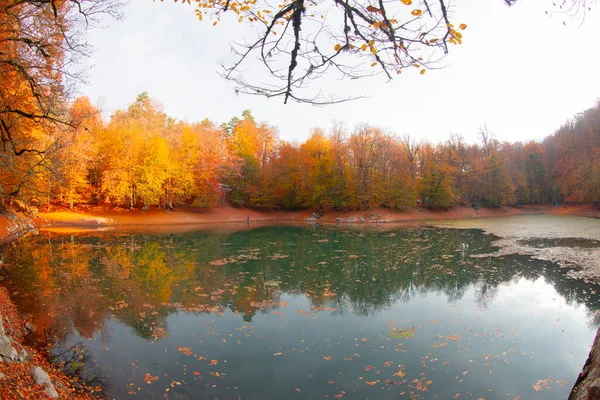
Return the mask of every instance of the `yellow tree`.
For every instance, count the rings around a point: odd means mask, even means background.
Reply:
[[[260,167],[256,155],[260,149],[256,140],[257,134],[257,127],[253,117],[247,112],[242,120],[234,119],[234,125],[230,135],[227,138],[227,144],[229,149],[238,159],[239,169],[233,170],[227,180],[231,188],[231,201],[234,206],[239,207],[249,204],[252,196],[256,194]]]
[[[275,154],[278,133],[276,129],[264,123],[257,124],[249,109],[242,113],[243,119],[234,118],[227,128],[229,132],[226,140],[229,151],[238,158],[239,168],[233,170],[227,181],[231,187],[230,198],[234,206],[240,206],[247,205],[259,207],[273,207],[273,193],[274,187],[271,180],[267,178],[269,165]]]
[[[198,136],[194,133],[190,124],[180,122],[168,130],[167,138],[167,142],[169,149],[169,160],[167,170],[167,176],[164,182],[163,189],[164,202],[165,208],[173,209],[176,203],[182,203],[186,201],[192,196],[194,184],[194,172],[196,163],[199,155],[198,144]]]
[[[170,163],[169,156],[169,150],[165,138],[155,134],[148,137],[142,149],[141,162],[136,169],[136,192],[140,201],[142,201],[145,209],[152,205],[159,205],[164,197],[164,187],[169,175],[169,167]]]
[[[206,120],[199,124],[197,124],[192,127],[193,136],[191,150],[194,155],[192,160],[193,170],[193,185],[192,194],[194,198],[193,205],[197,207],[212,207],[224,204],[225,199],[224,197],[225,193],[221,187],[221,177],[235,175],[237,170],[236,161],[238,159],[232,156],[229,149],[226,144],[224,131],[215,127],[210,121]]]
[[[102,190],[106,198],[114,204],[128,205],[132,209],[140,200],[145,207],[159,204],[163,187],[166,181],[169,161],[168,147],[163,136],[167,121],[166,115],[162,112],[158,103],[151,99],[145,92],[137,97],[135,102],[125,111],[118,111],[111,117],[111,121],[103,135],[99,154],[103,155],[100,161],[102,174]]]
[[[259,174],[257,186],[257,190],[252,193],[249,204],[254,207],[271,209],[276,207],[275,192],[276,180],[274,172],[272,168],[276,155],[276,149],[278,134],[277,129],[264,123],[257,126],[256,135],[256,140],[257,152],[255,156],[258,160],[259,170]]]
[[[333,164],[331,156],[331,144],[322,129],[315,128],[306,142],[300,146],[300,157],[304,181],[304,189],[300,196],[304,199],[304,207],[314,206],[320,209],[324,206],[331,205],[333,201],[331,194],[332,172]]]
[[[73,102],[70,111],[71,123],[73,127],[60,141],[58,162],[60,163],[59,198],[72,208],[75,202],[91,200],[94,194],[93,187],[90,183],[90,173],[94,173],[93,162],[96,156],[96,140],[103,127],[99,110],[91,105],[88,97],[80,97]]]
[[[299,147],[290,143],[284,142],[280,144],[277,152],[278,156],[274,158],[271,168],[272,173],[271,175],[274,182],[273,198],[275,202],[280,208],[289,209],[295,209],[300,208],[304,205],[301,196],[301,191],[303,182],[301,178],[300,151]]]
[[[136,167],[139,163],[139,151],[144,138],[138,127],[126,125],[126,120],[121,117],[121,112],[117,112],[103,133],[99,148],[100,159],[99,163],[101,174],[101,190],[104,198],[113,204],[133,208],[136,202],[136,186],[137,180]]]

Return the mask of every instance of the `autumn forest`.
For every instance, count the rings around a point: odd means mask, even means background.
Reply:
[[[364,209],[374,206],[399,207],[414,206],[420,203],[431,208],[446,208],[458,205],[490,206],[574,202],[594,202],[600,200],[600,104],[574,117],[541,142],[509,143],[499,141],[484,124],[479,130],[479,143],[469,144],[458,134],[451,134],[443,143],[428,143],[405,134],[399,136],[368,124],[347,128],[343,122],[333,123],[328,131],[316,127],[304,143],[292,143],[279,140],[277,128],[256,120],[249,110],[221,125],[206,119],[198,123],[178,121],[166,115],[157,101],[142,92],[127,109],[115,112],[107,123],[102,120],[100,111],[85,97],[77,98],[70,107],[71,128],[36,134],[32,132],[27,135],[28,145],[45,149],[41,152],[11,153],[5,144],[3,151],[0,189],[3,196],[19,199],[32,206],[40,206],[54,200],[69,206],[80,203],[107,203],[126,208],[152,207],[171,208],[181,205],[196,207],[215,207],[227,204],[266,209],[294,209],[305,208]]]
[[[158,101],[142,92],[126,109],[115,111],[106,122],[101,111],[85,97],[76,98],[76,84],[81,79],[78,61],[90,51],[83,35],[98,15],[114,15],[120,4],[118,0],[79,3],[33,1],[9,2],[1,7],[0,58],[0,197],[2,202],[18,200],[28,207],[43,206],[55,201],[65,205],[105,203],[127,208],[171,208],[183,205],[204,208],[228,205],[266,209],[298,209],[303,208],[364,209],[377,206],[400,207],[420,205],[432,208],[447,208],[457,205],[490,206],[574,202],[595,202],[600,200],[600,104],[575,116],[541,142],[504,143],[483,123],[478,131],[478,143],[466,143],[460,133],[450,133],[446,141],[431,143],[406,133],[389,132],[368,121],[358,126],[349,126],[342,121],[323,128],[314,128],[304,143],[281,141],[276,127],[257,120],[249,109],[225,122],[205,119],[200,122],[180,121],[166,115]]]

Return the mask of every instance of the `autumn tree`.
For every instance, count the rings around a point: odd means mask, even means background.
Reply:
[[[191,192],[193,199],[192,205],[196,207],[214,207],[223,204],[225,200],[223,192],[219,185],[223,177],[237,173],[237,167],[234,163],[234,158],[225,145],[225,138],[223,130],[215,127],[212,122],[205,120],[201,123],[192,125],[189,137],[186,130],[185,140],[188,154],[184,153],[190,168],[185,169],[187,175],[191,176],[192,187]]]
[[[511,204],[515,202],[514,188],[512,186],[510,181],[509,170],[505,160],[500,153],[500,144],[485,124],[480,127],[479,132],[481,142],[481,146],[479,154],[479,171],[480,185],[479,198],[488,206],[496,207],[505,204]]]
[[[73,82],[79,78],[79,72],[75,67],[79,59],[87,53],[88,47],[85,41],[84,31],[96,21],[98,16],[106,14],[116,15],[118,1],[109,0],[63,1],[33,0],[7,0],[0,3],[0,74],[2,81],[0,88],[0,162],[3,170],[0,191],[5,196],[29,199],[38,197],[44,185],[39,181],[42,176],[46,183],[53,179],[50,175],[56,174],[54,162],[58,145],[72,125],[68,111],[68,95]],[[46,184],[46,195],[50,186]]]
[[[469,146],[465,143],[464,139],[460,134],[451,133],[450,137],[446,143],[447,149],[447,162],[451,172],[454,185],[453,191],[456,197],[456,204],[466,204],[473,196],[474,165],[473,160],[473,152],[474,148]]]
[[[278,134],[275,128],[263,123],[257,124],[250,111],[246,110],[242,114],[243,119],[234,118],[230,124],[231,128],[226,138],[228,150],[238,158],[238,167],[226,180],[231,188],[230,198],[234,206],[250,205],[261,208],[270,208],[274,206],[273,199],[274,186],[270,180],[264,178],[269,172],[268,168],[274,157]]]
[[[303,187],[304,183],[301,176],[301,159],[299,147],[291,143],[283,142],[279,144],[277,151],[277,156],[271,165],[271,178],[274,182],[273,196],[275,202],[281,209],[296,209],[304,207],[303,200]]]
[[[389,155],[389,164],[385,170],[383,185],[383,203],[393,208],[412,206],[416,204],[416,200],[417,194],[415,190],[415,182],[412,175],[414,171],[413,166],[414,160],[411,162],[404,148],[405,143],[401,140],[395,137],[390,137],[386,151]]]
[[[330,195],[333,207],[336,209],[341,209],[354,203],[355,195],[355,188],[354,181],[352,177],[348,151],[347,150],[347,132],[345,124],[339,121],[335,121],[332,125],[329,136],[329,140],[331,147],[331,156],[332,166],[330,188]]]
[[[144,206],[158,205],[162,197],[163,186],[167,179],[169,157],[167,144],[165,139],[162,135],[167,123],[166,115],[161,111],[160,105],[149,97],[145,92],[137,97],[135,102],[125,111],[117,111],[113,116],[101,140],[102,190],[107,199],[116,204],[126,205],[130,208],[134,208],[139,200]]]
[[[72,126],[64,135],[58,150],[58,156],[56,162],[58,171],[57,188],[60,200],[72,208],[75,202],[90,202],[96,193],[98,181],[94,164],[97,149],[96,141],[103,128],[100,111],[92,105],[87,97],[80,97],[74,101],[69,112]]]
[[[553,201],[553,197],[552,188],[548,181],[548,177],[547,166],[545,160],[544,150],[540,143],[531,142],[524,145],[517,143],[513,145],[507,144],[503,146],[503,157],[508,160],[512,182],[512,186],[515,187],[517,202],[523,204],[540,204]]]
[[[324,206],[330,206],[333,202],[330,187],[332,182],[333,166],[331,155],[331,144],[324,131],[318,128],[315,128],[305,143],[301,145],[300,150],[301,163],[302,167],[305,185],[303,193],[304,200],[303,202],[305,206],[314,207],[320,209]]]
[[[430,208],[449,208],[455,204],[454,183],[452,177],[452,169],[447,160],[447,154],[448,148],[442,145],[436,146],[435,147],[427,143],[422,149],[423,169],[424,173],[420,183],[419,193],[424,205]]]
[[[600,202],[600,101],[596,106],[581,113],[558,130],[552,140],[557,142],[560,156],[559,160],[555,166],[559,184],[566,200],[570,202]]]

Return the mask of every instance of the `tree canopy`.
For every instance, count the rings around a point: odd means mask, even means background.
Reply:
[[[82,34],[100,14],[116,15],[118,0],[10,0],[0,4],[0,204],[6,198],[40,205],[55,201],[71,206],[77,203],[109,203],[130,208],[156,206],[170,208],[180,205],[214,207],[226,204],[264,208],[342,208],[399,207],[415,205],[419,199],[428,207],[448,207],[458,204],[483,204],[491,206],[518,203],[528,204],[561,201],[600,201],[599,133],[600,105],[581,113],[541,143],[502,143],[483,125],[478,144],[466,144],[460,135],[452,134],[445,143],[431,144],[407,135],[399,136],[368,123],[349,128],[339,121],[328,132],[316,127],[304,143],[290,143],[280,140],[278,129],[266,122],[259,122],[249,110],[219,125],[207,119],[193,123],[174,120],[164,112],[159,102],[142,92],[126,109],[115,111],[108,122],[102,120],[100,112],[85,96],[72,101],[72,80],[78,78],[77,60],[86,54],[87,46]],[[332,2],[342,25],[320,22],[320,5],[304,0],[280,3],[278,12],[268,12],[267,3],[206,0],[198,3],[198,15],[220,18],[230,10],[239,19],[262,25],[275,39],[258,41],[249,51],[265,51],[264,67],[272,66],[271,55],[281,67],[267,72],[283,71],[284,86],[271,94],[302,101],[293,93],[304,86],[308,77],[318,77],[344,58],[373,61],[384,73],[416,64],[422,72],[434,58],[417,58],[418,51],[446,51],[449,44],[460,44],[466,25],[451,26],[445,1],[400,0],[392,12],[387,3]],[[321,35],[336,42],[329,47],[319,45]],[[289,34],[287,46],[278,38]],[[310,69],[319,59],[326,64]],[[344,75],[351,70],[333,68]],[[303,75],[294,75],[303,68],[308,68]],[[336,13],[324,13],[323,21]]]
[[[458,134],[451,134],[447,140],[436,144],[416,139],[407,134],[401,136],[367,123],[348,128],[343,122],[334,123],[328,130],[315,128],[303,143],[292,143],[281,140],[277,129],[266,122],[259,122],[249,109],[221,124],[205,119],[199,122],[185,122],[169,117],[158,102],[142,92],[127,108],[113,112],[108,122],[102,121],[96,108],[84,96],[72,103],[69,114],[74,124],[59,136],[54,157],[39,158],[44,168],[26,170],[0,169],[0,188],[7,197],[21,200],[30,205],[44,205],[54,201],[70,206],[80,203],[107,204],[128,208],[158,207],[171,209],[180,206],[211,208],[226,205],[264,209],[307,209],[368,210],[419,206],[444,209],[458,205],[498,207],[502,205],[600,201],[600,104],[576,116],[542,142],[510,143],[499,141],[487,125],[480,128],[478,142],[469,144]],[[27,183],[20,190],[9,193],[16,179],[25,179]]]
[[[0,5],[0,122],[0,167],[7,170],[0,194],[17,195],[23,190],[32,190],[40,184],[33,182],[48,171],[52,163],[50,159],[58,151],[59,137],[72,124],[68,112],[68,105],[75,80],[79,79],[81,71],[79,61],[86,55],[89,48],[83,35],[84,31],[96,21],[98,16],[105,14],[116,15],[119,2],[115,0],[4,0]]]

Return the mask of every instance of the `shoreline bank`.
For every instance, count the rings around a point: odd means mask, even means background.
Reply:
[[[522,215],[568,215],[600,218],[600,214],[592,204],[571,206],[567,208],[541,205],[529,206],[489,208],[456,207],[448,210],[430,210],[418,207],[399,209],[373,207],[367,210],[351,211],[316,210],[280,211],[263,211],[251,209],[225,207],[202,210],[190,208],[182,208],[171,211],[160,209],[151,209],[147,211],[122,209],[102,206],[81,206],[71,209],[56,206],[51,212],[40,212],[35,219],[36,227],[88,227],[171,225],[215,224],[247,222],[313,222],[337,224],[398,223],[418,222],[423,223],[436,220],[482,218],[500,217]]]

